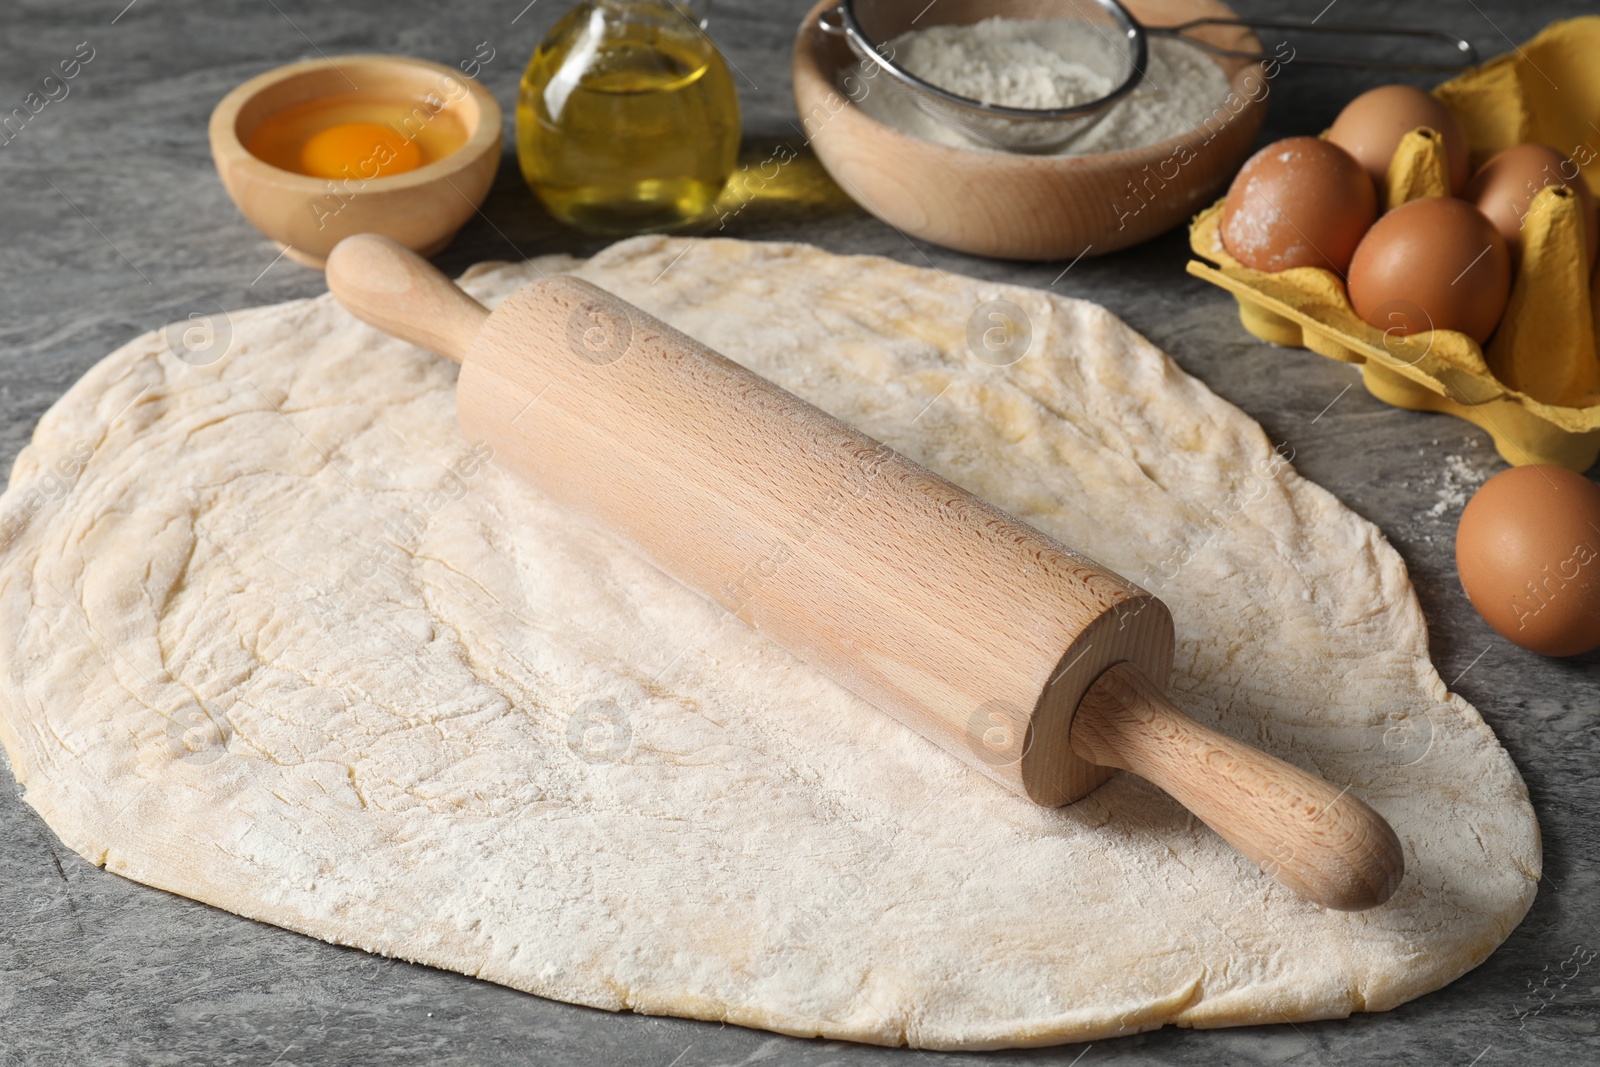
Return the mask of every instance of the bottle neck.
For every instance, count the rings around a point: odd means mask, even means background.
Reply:
[[[592,6],[622,15],[633,13],[650,12],[681,17],[695,27],[703,30],[708,25],[712,0],[588,0]]]

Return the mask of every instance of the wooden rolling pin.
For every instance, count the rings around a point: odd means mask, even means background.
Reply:
[[[1122,767],[1168,791],[1252,861],[1312,901],[1334,909],[1362,910],[1387,900],[1403,875],[1402,849],[1390,826],[1365,803],[1320,778],[1197,724],[1161,696],[1173,655],[1172,621],[1164,604],[1138,587],[587,281],[558,275],[527,284],[490,313],[423,260],[384,238],[360,234],[338,244],[326,263],[329,289],[354,316],[459,363],[458,418],[468,436],[490,442],[499,461],[547,495],[626,539],[667,574],[698,591],[1005,787],[1044,806],[1074,802]]]

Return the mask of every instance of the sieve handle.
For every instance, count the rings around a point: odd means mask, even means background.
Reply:
[[[1253,30],[1288,30],[1313,35],[1344,36],[1374,39],[1391,38],[1422,39],[1443,42],[1459,53],[1457,61],[1449,63],[1402,62],[1378,58],[1355,58],[1294,54],[1292,62],[1326,66],[1445,72],[1458,71],[1474,66],[1479,62],[1478,52],[1466,39],[1447,31],[1413,27],[1390,27],[1367,25],[1321,25],[1302,21],[1205,17],[1166,27],[1145,27],[1146,33],[1178,38],[1214,55],[1255,60],[1280,59],[1260,52],[1225,48],[1186,35],[1186,31],[1205,26],[1239,26]]]

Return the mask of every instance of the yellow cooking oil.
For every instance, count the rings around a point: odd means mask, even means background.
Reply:
[[[564,16],[536,50],[521,82],[517,110],[518,157],[525,179],[554,218],[585,231],[612,236],[677,230],[708,218],[735,165],[741,133],[738,95],[724,59],[696,21],[670,0],[589,0]]]
[[[439,98],[421,99],[352,91],[331,94],[303,101],[268,116],[243,139],[248,152],[271,165],[302,175],[333,180],[362,181],[404,173],[446,157],[464,145],[469,135],[463,120]]]

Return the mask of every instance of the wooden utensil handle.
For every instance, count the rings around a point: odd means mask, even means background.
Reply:
[[[372,234],[360,234],[342,240],[329,255],[325,270],[330,291],[347,310],[372,326],[461,364],[489,312],[433,266],[392,239]]]
[[[1324,906],[1340,910],[1363,910],[1386,901],[1398,886],[1405,866],[1400,844],[1390,825],[1364,802],[1315,775],[1202,726],[1176,709],[1134,666],[1124,663],[1107,670],[1089,689],[1072,723],[1070,741],[1078,754],[1095,763],[1128,770],[1156,784],[1189,809],[1251,861],[1300,894]]]

